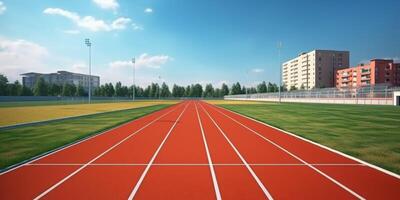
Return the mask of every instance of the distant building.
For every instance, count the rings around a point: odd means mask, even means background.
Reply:
[[[348,88],[366,86],[374,85],[378,85],[396,86],[400,85],[400,63],[396,63],[392,60],[380,59],[374,59],[370,61],[369,65],[362,64],[358,66],[345,69],[337,70],[336,75],[336,88]]]
[[[285,86],[289,89],[293,86],[298,89],[303,88],[307,90],[315,88],[335,87],[335,74],[336,70],[345,68],[349,67],[349,51],[320,50],[314,50],[307,53],[302,53],[297,57],[290,60],[282,64],[282,80]]]
[[[42,73],[37,73],[33,72],[21,74],[22,78],[22,82],[24,86],[31,88],[33,88],[37,80],[41,77],[45,80],[46,83],[56,84],[60,85],[69,84],[73,84],[76,86],[80,85],[83,86],[84,90],[88,92],[89,84],[89,75],[69,72],[67,71],[58,71],[55,73],[44,74]],[[100,78],[99,76],[95,76],[91,75],[92,88],[93,90],[98,87],[99,87],[100,83]]]

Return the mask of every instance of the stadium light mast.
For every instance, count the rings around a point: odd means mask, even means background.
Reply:
[[[86,38],[85,41],[86,46],[88,46],[89,50],[89,83],[88,98],[88,102],[90,105],[91,101],[91,84],[92,86],[91,81],[92,83],[91,74],[91,48],[92,42],[91,44],[90,39]]]
[[[132,100],[135,101],[135,58],[132,58],[133,70],[133,92],[132,90],[133,93]]]
[[[279,94],[279,103],[281,103],[281,94],[282,78],[282,72],[281,57],[281,53],[282,43],[280,40],[278,43],[277,49],[278,47],[278,59],[280,72],[279,77],[279,84],[278,88]]]
[[[158,76],[158,77],[160,81],[159,90],[158,94],[160,100],[161,98],[161,87],[162,85],[161,80],[161,76]]]

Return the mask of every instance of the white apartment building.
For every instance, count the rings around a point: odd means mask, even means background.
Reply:
[[[299,89],[303,88],[307,90],[315,88],[320,88],[335,87],[336,70],[350,67],[349,66],[349,51],[320,50],[314,50],[307,53],[302,53],[297,57],[286,62],[282,66],[282,81],[286,88],[290,90],[293,86]]]

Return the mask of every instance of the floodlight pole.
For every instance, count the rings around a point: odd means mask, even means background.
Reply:
[[[86,38],[88,39],[85,39],[85,43],[87,47],[88,45],[89,51],[89,83],[88,98],[88,102],[90,105],[91,101],[91,84],[92,86],[91,81],[92,83],[91,74],[91,44],[90,39]]]
[[[133,92],[132,90],[133,93],[132,100],[135,101],[135,58],[132,59],[133,67]]]
[[[161,89],[162,85],[161,80],[161,76],[158,77],[160,81],[159,90],[158,94],[159,93],[158,95],[160,100],[161,98]]]
[[[280,71],[279,78],[279,84],[278,88],[279,94],[279,103],[281,103],[281,93],[282,77],[282,72],[281,57],[280,59],[281,55],[282,42],[278,42],[278,59]]]

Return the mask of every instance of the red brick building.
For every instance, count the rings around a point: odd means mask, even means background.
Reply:
[[[336,71],[336,88],[350,87],[348,88],[355,87],[368,86],[377,84],[381,85],[396,86],[400,86],[400,63],[396,63],[392,60],[380,59],[374,59],[370,61],[369,65],[364,65],[362,64],[358,66],[339,70]]]

